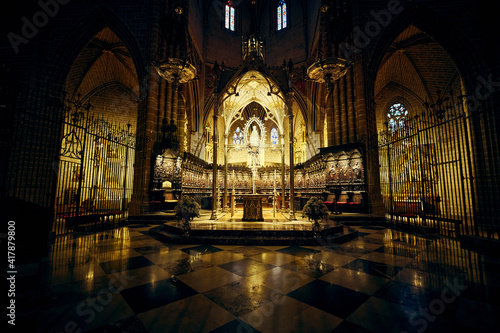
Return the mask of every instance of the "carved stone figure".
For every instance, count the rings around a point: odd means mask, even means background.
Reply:
[[[250,146],[258,146],[259,144],[259,135],[258,131],[255,124],[254,126],[253,124],[253,128],[250,137]]]

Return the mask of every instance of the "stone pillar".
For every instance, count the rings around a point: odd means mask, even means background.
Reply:
[[[167,88],[168,82],[164,79],[160,77],[159,82],[159,99],[158,104],[157,125],[157,134],[161,133],[161,129],[162,119],[165,118],[164,109],[165,111],[166,95],[165,91]],[[155,140],[160,140],[161,138],[157,136]]]
[[[227,175],[228,171],[228,164],[227,157],[228,159],[227,153],[228,137],[228,133],[225,133],[224,136],[224,191],[223,210],[227,210],[228,206],[228,179]]]
[[[333,85],[333,96],[332,94],[333,100],[332,98],[333,104],[333,124],[334,138],[333,145],[337,145],[341,144],[341,113],[340,90],[340,84],[337,80]]]
[[[167,121],[167,125],[170,121],[170,117],[171,113],[170,111],[172,108],[172,83],[168,82],[166,82],[166,86],[165,93],[166,97],[164,105],[164,120]]]
[[[172,89],[173,93],[172,100],[172,110],[170,124],[170,141],[171,146],[174,150],[178,150],[179,146],[178,145],[179,141],[178,132],[178,123],[177,119],[178,107],[178,99],[179,87],[180,83],[175,81],[172,84]],[[177,140],[177,146],[173,145],[173,140]],[[173,129],[175,128],[176,130]]]
[[[282,164],[281,178],[282,188],[282,211],[284,211],[285,207],[286,185],[285,187],[285,152],[284,137],[284,133],[281,133],[280,137],[281,139]]]
[[[353,76],[352,69],[349,69],[346,75],[347,79],[347,91],[348,99],[347,97],[348,102],[347,107],[348,105],[348,114],[347,118],[349,121],[348,125],[349,129],[349,142],[351,143],[356,142],[355,118],[356,114],[354,108],[354,98],[355,100],[353,85],[354,80]]]
[[[289,122],[289,139],[290,149],[289,153],[290,159],[290,177],[289,175],[290,189],[289,204],[290,220],[296,220],[294,209],[294,138],[293,115],[293,110],[292,106],[293,102],[293,92],[289,92],[287,96],[287,100],[286,100],[288,112]]]
[[[157,124],[158,111],[159,77],[154,69],[150,69],[148,84],[149,89],[147,97],[139,103],[138,113],[137,136],[137,142],[140,149],[135,155],[134,168],[134,186],[129,209],[129,216],[140,215],[149,210],[149,196],[152,166],[152,155],[155,143]]]
[[[219,102],[218,93],[215,93],[214,96],[215,104],[214,102],[213,121],[213,142],[212,140],[213,148],[213,173],[212,196],[212,213],[210,219],[215,221],[217,218],[217,183],[218,181],[217,166],[218,135],[217,126],[218,120],[218,116]]]
[[[329,87],[327,90],[325,110],[325,116],[327,119],[327,142],[325,142],[325,147],[332,146],[334,145],[334,131],[335,133],[333,114],[334,114],[334,110],[333,103],[334,105],[333,91],[333,87]]]
[[[364,88],[365,82],[363,66],[363,56],[360,54],[355,56],[355,60],[352,68],[354,79],[354,88],[356,92],[354,103],[354,108],[356,111],[356,123],[355,130],[360,142],[365,136],[366,150],[366,172],[369,212],[370,213],[377,216],[384,216],[385,210],[381,193],[380,182],[380,176],[379,161],[376,133],[375,114],[373,101],[368,100],[364,92]]]
[[[177,126],[178,130],[179,147],[178,148],[179,155],[182,156],[184,152],[188,151],[187,147],[188,146],[184,144],[186,136],[188,135],[187,131],[185,130],[186,122],[187,121],[185,108],[181,103],[181,107],[179,108]]]
[[[345,144],[348,143],[349,128],[348,125],[349,123],[347,107],[347,98],[346,77],[345,75],[338,80],[340,100],[339,121],[339,126],[341,130],[340,141],[341,144]]]

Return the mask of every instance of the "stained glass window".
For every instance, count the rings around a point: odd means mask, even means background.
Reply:
[[[278,144],[278,133],[277,129],[273,127],[271,130],[271,143],[274,145]]]
[[[231,30],[231,31],[235,31],[235,9],[232,3],[232,1],[227,1],[225,7],[225,28]]]
[[[286,28],[287,26],[287,6],[285,1],[282,1],[282,14],[283,28]]]
[[[277,11],[277,30],[279,30],[283,29],[287,27],[287,7],[286,2],[285,0],[281,0],[278,4]]]
[[[243,144],[243,134],[240,128],[238,126],[233,135],[233,144]]]
[[[387,115],[388,119],[388,129],[392,137],[402,137],[408,135],[408,125],[407,120],[408,112],[404,105],[400,103],[396,103],[391,106]]]
[[[281,6],[279,6],[277,10],[277,30],[281,30],[282,26],[282,19]]]

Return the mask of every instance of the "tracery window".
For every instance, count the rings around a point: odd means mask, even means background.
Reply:
[[[388,119],[388,130],[392,137],[405,137],[408,133],[408,124],[407,120],[408,112],[404,105],[400,103],[394,103],[390,108],[387,115]]]
[[[243,144],[243,134],[240,128],[241,127],[237,127],[233,135],[233,144]]]
[[[285,0],[280,0],[277,7],[277,29],[278,31],[283,29],[287,27],[287,17],[288,19],[287,10],[287,5]]]
[[[273,127],[271,130],[271,144],[275,145],[278,144],[278,133],[277,129]]]
[[[235,31],[235,8],[232,3],[232,1],[227,1],[225,7],[225,16],[224,20],[225,24],[225,28],[232,31]]]

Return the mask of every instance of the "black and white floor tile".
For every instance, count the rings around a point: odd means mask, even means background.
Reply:
[[[185,245],[162,243],[148,234],[149,225],[130,225],[122,228],[79,237],[58,237],[40,266],[19,267],[19,325],[31,332],[319,332],[343,333],[348,332],[497,332],[500,325],[500,261],[496,258],[463,249],[457,241],[445,238],[425,238],[381,227],[358,227],[359,237],[349,242],[328,247],[316,246],[224,246],[197,244]]]

